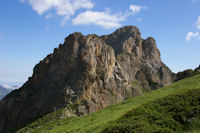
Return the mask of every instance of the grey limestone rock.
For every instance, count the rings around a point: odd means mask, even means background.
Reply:
[[[38,64],[34,68],[32,77],[19,89],[14,91],[4,98],[0,103],[0,132],[4,132],[10,129],[19,128],[30,123],[40,117],[57,109],[73,107],[71,109],[75,111],[77,115],[87,115],[88,113],[95,112],[112,104],[117,103],[126,99],[129,97],[140,95],[145,91],[153,90],[163,86],[169,85],[172,81],[171,72],[169,68],[163,64],[160,58],[160,53],[156,45],[156,41],[151,37],[144,39],[141,38],[141,34],[138,28],[133,26],[126,26],[117,30],[112,34],[103,36],[91,35],[85,36],[80,33],[75,33],[68,36],[63,44],[56,48],[53,53],[49,55]],[[69,109],[65,116],[74,116],[74,113],[70,114]]]

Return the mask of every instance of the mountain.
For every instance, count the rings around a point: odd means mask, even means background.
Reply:
[[[33,74],[25,84],[19,89],[14,91],[8,95],[0,103],[0,132],[4,132],[8,130],[20,128],[46,114],[62,108],[68,108],[65,113],[65,117],[69,117],[77,115],[80,116],[95,112],[110,105],[123,101],[130,97],[140,95],[144,92],[154,90],[172,83],[172,73],[168,67],[160,60],[160,53],[156,45],[155,38],[149,37],[146,39],[141,38],[141,34],[138,28],[134,26],[126,26],[117,30],[113,33],[109,35],[99,36],[93,34],[85,36],[80,33],[74,33],[65,38],[65,42],[57,48],[55,48],[53,53],[49,55],[34,67]]]
[[[12,91],[12,89],[5,87],[1,85],[0,86],[0,100],[4,98],[6,95]]]
[[[33,132],[37,132],[44,133],[42,132],[55,133],[61,133],[65,132],[70,133],[102,133],[100,132],[109,133],[122,133],[126,132],[157,133],[200,133],[200,105],[199,107],[200,99],[200,73],[197,74],[179,81],[175,82],[169,86],[164,87],[150,92],[145,93],[140,96],[130,98],[126,101],[115,104],[95,113],[90,114],[87,116],[82,117],[78,117],[64,118],[63,116],[65,113],[65,109],[61,109],[52,113],[48,114],[22,129],[18,130],[17,133]]]
[[[200,66],[197,67],[197,68],[193,70],[191,69],[189,69],[179,72],[173,76],[174,80],[176,81],[189,77],[194,75],[198,73],[199,71],[200,73]]]
[[[194,71],[196,72],[200,72],[200,64]]]

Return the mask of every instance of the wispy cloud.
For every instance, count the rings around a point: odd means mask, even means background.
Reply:
[[[48,11],[55,10],[57,15],[62,16],[63,18],[61,22],[61,25],[64,25],[68,19],[69,21],[70,19],[70,17],[74,15],[77,10],[84,9],[89,9],[93,8],[94,4],[91,0],[58,0],[26,0],[19,0],[22,2],[27,2],[32,6],[33,10],[34,10],[40,15],[47,13]]]
[[[14,82],[19,83],[23,83],[28,79],[0,79],[0,83],[7,83],[5,84],[10,83],[16,83]]]
[[[40,15],[45,15],[45,18],[48,19],[52,18],[57,15],[62,16],[61,23],[62,26],[66,24],[67,21],[71,22],[74,25],[95,25],[100,26],[106,29],[116,28],[121,26],[121,22],[125,21],[128,16],[137,14],[138,13],[142,10],[146,9],[148,7],[137,5],[130,4],[132,5],[130,5],[128,13],[123,13],[125,14],[119,13],[111,13],[109,9],[107,7],[106,11],[92,11],[92,10],[94,6],[96,4],[91,1],[93,0],[18,0],[21,2],[25,3],[29,3],[36,12]],[[135,20],[141,23],[142,19],[143,18],[139,18]],[[78,10],[82,11],[76,16],[75,15]],[[75,16],[73,19],[71,17]]]
[[[117,14],[112,14],[109,12],[101,12],[91,11],[88,11],[84,12],[80,14],[75,18],[72,21],[73,24],[76,25],[97,25],[102,27],[106,29],[116,28],[121,26],[120,22],[121,22],[125,20],[125,16],[124,16]]]
[[[186,41],[189,41],[193,38],[197,38],[195,39],[200,40],[200,33],[198,32],[188,32],[186,36]],[[199,16],[195,24],[197,29],[200,30],[200,16]]]
[[[20,87],[16,86],[12,86],[7,84],[5,84],[1,86],[3,87],[10,90],[18,89]]]
[[[133,15],[137,14],[142,10],[148,9],[146,8],[148,7],[137,5],[132,5],[134,4],[130,5],[129,9],[131,10]]]
[[[48,14],[44,17],[47,19],[53,18],[53,14],[51,13]]]
[[[143,18],[139,17],[140,18],[136,18],[137,23],[138,22],[142,22],[143,20]]]
[[[188,32],[186,36],[186,40],[189,41],[193,38],[195,38],[199,36],[199,32]]]
[[[199,16],[196,23],[197,29],[199,29],[200,31],[200,16]]]
[[[146,9],[146,7],[142,6],[134,5],[130,5],[130,8],[131,12],[122,14],[114,14],[109,11],[111,10],[107,8],[107,10],[103,12],[93,11],[86,11],[81,13],[72,20],[72,24],[77,25],[97,25],[103,27],[103,28],[108,29],[117,28],[121,26],[121,22],[125,21],[126,20],[128,16],[137,14],[138,13],[143,9]],[[140,18],[136,18],[136,21],[141,22],[143,20],[140,16]]]

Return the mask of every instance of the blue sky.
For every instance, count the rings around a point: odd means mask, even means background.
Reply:
[[[143,38],[150,36],[154,37],[157,41],[157,45],[161,53],[161,57],[163,61],[174,73],[182,70],[191,68],[194,69],[200,64],[200,16],[200,0],[0,0],[0,79],[0,83],[15,82],[25,82],[32,74],[33,67],[56,47],[61,43],[63,43],[65,37],[74,32],[81,32],[86,35],[89,34],[94,33],[99,35],[108,34],[114,31],[119,27],[127,25],[135,25],[140,29]]]

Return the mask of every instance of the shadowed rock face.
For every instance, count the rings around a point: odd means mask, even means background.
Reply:
[[[149,91],[170,84],[172,80],[171,76],[171,72],[162,62],[160,58],[160,53],[156,46],[155,40],[151,37],[150,37],[145,40],[141,38],[140,30],[133,26],[126,26],[109,35],[103,36],[91,35],[85,36],[80,33],[75,33],[68,36],[65,40],[64,44],[55,49],[53,53],[49,55],[38,64],[34,68],[33,76],[19,89],[14,91],[0,102],[0,132],[2,132],[12,128],[23,126],[40,117],[55,110],[65,107],[74,107],[72,113],[76,115],[84,115],[101,109],[113,104],[124,100],[132,96],[136,96],[141,94],[145,91]]]

